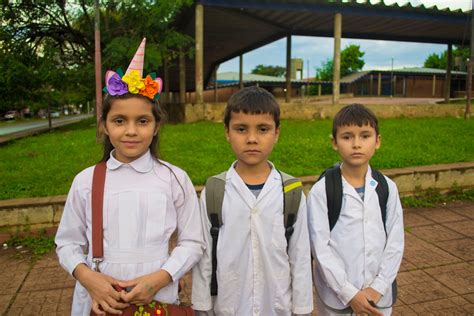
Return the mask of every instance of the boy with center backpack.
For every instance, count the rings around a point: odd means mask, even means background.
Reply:
[[[317,292],[316,298],[318,315],[364,314],[373,315],[390,315],[396,298],[396,286],[395,279],[403,257],[404,237],[402,210],[397,188],[394,182],[369,166],[369,162],[381,142],[377,119],[373,112],[359,104],[351,104],[341,109],[336,115],[333,122],[333,147],[341,156],[342,164],[327,170],[313,187],[308,196],[308,220],[312,252],[316,262],[314,278]]]
[[[237,159],[226,172],[208,179],[200,199],[202,219],[207,246],[203,258],[193,270],[192,303],[197,315],[257,315],[270,316],[275,315],[310,314],[313,308],[312,297],[310,250],[305,199],[300,181],[279,171],[267,160],[280,133],[279,122],[280,110],[275,98],[266,90],[256,87],[249,87],[239,91],[229,99],[224,118],[226,137]]]

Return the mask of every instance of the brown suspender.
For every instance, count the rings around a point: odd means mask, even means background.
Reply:
[[[95,166],[93,175],[92,188],[92,261],[94,264],[94,271],[100,272],[99,268],[99,264],[103,261],[103,202],[105,181],[106,169],[106,162],[102,161]]]

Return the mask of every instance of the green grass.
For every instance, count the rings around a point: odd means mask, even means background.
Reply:
[[[66,194],[75,175],[83,169],[96,163],[101,157],[101,146],[95,142],[94,118],[86,121],[47,133],[15,141],[0,147],[0,199],[57,195]],[[370,163],[376,168],[393,168],[470,161],[474,161],[474,120],[450,118],[432,118],[412,119],[381,119],[382,146]],[[227,169],[234,158],[233,154],[224,137],[223,123],[200,122],[189,124],[167,125],[162,128],[161,139],[161,154],[162,158],[186,170],[195,184],[203,184],[208,176]],[[331,120],[319,120],[317,121],[283,121],[280,139],[270,158],[278,168],[296,176],[316,175],[338,160],[338,156],[330,146]]]
[[[425,191],[420,194],[414,196],[406,197],[401,198],[402,205],[405,207],[410,207],[415,208],[419,207],[428,208],[435,207],[440,204],[455,201],[474,201],[474,189],[464,190],[460,188],[454,188],[447,193],[441,194],[438,190],[430,189]]]
[[[15,235],[5,242],[9,247],[26,247],[32,257],[33,260],[36,260],[40,258],[54,249],[55,245],[54,240],[55,235],[47,235],[43,229],[38,235],[34,235],[22,236]]]

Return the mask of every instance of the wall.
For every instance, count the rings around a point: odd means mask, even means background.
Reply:
[[[444,105],[432,104],[421,104],[411,105],[401,104],[393,105],[387,104],[373,105],[371,104],[366,106],[374,111],[377,116],[383,118],[402,117],[443,117],[448,116],[463,117],[465,105],[455,104]],[[279,100],[282,119],[298,119],[307,120],[333,117],[344,105],[337,105],[323,104],[325,99],[329,103],[330,96],[323,96],[318,98],[299,99],[295,99],[288,103],[284,103],[283,100]],[[194,104],[185,104],[185,122],[208,121],[222,122],[225,108],[225,103],[206,103],[202,105]],[[346,94],[341,97],[347,97]]]
[[[0,201],[0,240],[5,240],[12,234],[22,232],[29,232],[44,228],[56,227],[60,220],[66,198],[66,196],[54,196],[56,197],[35,198]],[[407,168],[380,170],[386,175],[396,182],[401,196],[409,196],[429,188],[433,188],[443,191],[449,190],[454,186],[462,188],[474,188],[474,162],[448,164]],[[307,193],[314,183],[316,176],[312,175],[301,178]],[[203,186],[196,186],[196,191],[200,193]]]

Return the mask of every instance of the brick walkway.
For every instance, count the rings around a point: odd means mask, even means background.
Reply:
[[[398,278],[399,298],[394,310],[394,315],[474,315],[474,203],[463,203],[457,202],[431,209],[405,209],[406,244],[404,258]],[[47,255],[33,266],[28,259],[21,259],[21,250],[9,249],[0,251],[0,283],[2,287],[0,294],[0,314],[5,315],[69,315],[74,282],[58,265],[54,252]],[[188,275],[185,279],[185,289],[181,300],[189,302],[190,295],[190,280]]]

